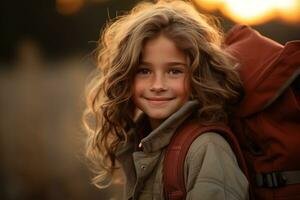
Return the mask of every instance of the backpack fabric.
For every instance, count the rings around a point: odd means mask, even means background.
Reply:
[[[196,120],[191,121],[187,121],[183,123],[171,140],[165,154],[163,169],[163,178],[165,198],[171,200],[180,200],[185,199],[186,195],[184,171],[185,158],[189,150],[189,148],[195,139],[201,135],[208,132],[212,132],[221,134],[230,144],[237,158],[239,166],[242,168],[244,173],[247,173],[246,166],[241,149],[240,148],[237,139],[227,126],[220,124],[216,124],[212,126],[206,126],[201,124]]]
[[[178,135],[198,135],[212,130],[221,134],[228,140],[238,159],[242,170],[248,178],[250,183],[250,195],[252,199],[285,200],[300,199],[300,102],[299,98],[300,88],[299,78],[300,70],[300,41],[295,41],[289,42],[284,46],[268,38],[263,36],[249,27],[237,25],[228,32],[225,42],[226,46],[226,51],[233,55],[240,64],[239,73],[244,85],[245,91],[245,96],[242,101],[238,106],[236,117],[232,125],[233,135],[230,130],[218,125],[211,127],[204,127],[200,125],[193,132],[189,129],[183,130],[179,129],[178,133],[174,137],[167,149],[173,149],[174,144],[179,144],[176,140],[181,140],[180,145],[187,149],[194,140],[190,139],[183,142],[182,136],[175,137]],[[184,153],[179,153],[173,150],[167,150],[164,166],[164,180],[166,195],[166,199],[184,199],[185,194],[184,185],[178,177],[182,177],[182,168],[174,166],[181,166],[185,157]],[[172,191],[178,194],[183,193],[175,198],[171,198]],[[173,175],[168,174],[171,170]]]

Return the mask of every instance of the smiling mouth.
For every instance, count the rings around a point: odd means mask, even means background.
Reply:
[[[157,105],[163,104],[168,102],[174,99],[175,98],[145,98],[146,100],[152,104]]]
[[[144,98],[150,101],[169,101],[175,99],[173,98],[163,98],[159,97],[149,98],[146,97]]]

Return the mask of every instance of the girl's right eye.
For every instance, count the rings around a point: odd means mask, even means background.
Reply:
[[[145,75],[147,75],[151,73],[149,69],[147,68],[138,68],[136,72],[136,74]]]

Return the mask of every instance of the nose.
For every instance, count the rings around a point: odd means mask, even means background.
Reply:
[[[153,78],[152,85],[151,83],[150,91],[157,92],[162,92],[167,90],[166,83],[166,81],[163,75],[164,74],[156,74]]]

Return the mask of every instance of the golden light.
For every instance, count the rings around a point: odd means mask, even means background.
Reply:
[[[84,5],[88,4],[92,4],[103,3],[110,0],[56,0],[56,8],[57,12],[58,12],[63,15],[71,15],[75,14],[80,11],[80,10]]]
[[[222,5],[224,2],[224,0],[202,0],[200,1],[196,1],[200,7],[203,7],[207,10],[212,11],[221,6],[222,6]]]
[[[84,4],[85,0],[56,0],[56,8],[59,13],[63,15],[70,15],[74,14],[80,10]]]
[[[226,16],[238,23],[248,24],[250,25],[263,23],[270,20],[275,18],[294,23],[300,22],[300,0],[195,0],[196,5],[202,8],[210,11],[218,9]]]

